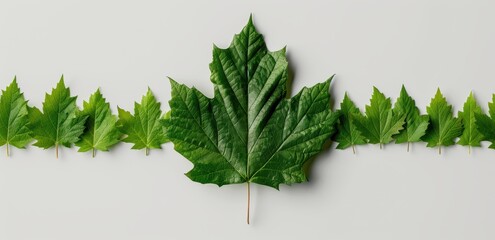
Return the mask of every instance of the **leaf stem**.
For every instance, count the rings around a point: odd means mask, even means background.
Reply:
[[[92,151],[92,156],[94,159],[95,155],[95,151],[96,153],[95,148],[93,148]]]
[[[380,141],[380,145],[379,143],[380,146],[380,149],[383,149],[383,145]]]
[[[9,149],[9,145],[7,142],[6,147],[6,152],[8,158],[10,156]]]
[[[58,151],[58,147],[59,149],[58,144],[59,143],[55,143],[56,153],[56,157],[58,160],[58,154],[59,156]]]
[[[410,150],[410,142],[407,142],[407,152],[411,151]]]
[[[441,146],[439,146],[439,151],[438,152],[440,156],[442,151],[441,150]]]
[[[353,144],[352,147],[353,154],[356,154],[355,147]]]
[[[145,155],[148,156],[149,154],[149,149],[147,146],[145,149]]]
[[[247,223],[249,226],[250,222],[250,182],[247,182]]]
[[[469,144],[468,148],[468,152],[470,156],[471,154],[471,146]]]

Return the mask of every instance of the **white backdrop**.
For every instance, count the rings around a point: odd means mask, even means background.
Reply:
[[[494,1],[454,0],[301,1],[189,1],[3,0],[0,4],[0,83],[2,90],[17,74],[19,85],[32,105],[41,106],[45,92],[50,91],[63,73],[79,104],[99,87],[116,112],[117,105],[129,111],[150,86],[162,104],[162,110],[168,110],[170,87],[166,76],[195,87],[212,96],[208,67],[213,43],[226,48],[235,33],[240,31],[252,12],[255,24],[272,51],[287,46],[290,65],[294,73],[293,89],[295,93],[305,85],[312,85],[337,73],[332,89],[334,100],[339,104],[346,90],[361,109],[368,103],[373,84],[388,96],[396,98],[403,83],[423,112],[439,86],[457,112],[472,89],[484,109],[495,91],[493,68],[495,52]],[[309,183],[281,187],[281,191],[254,185],[252,192],[252,225],[245,224],[246,190],[244,184],[219,187],[194,183],[183,175],[192,165],[167,144],[145,157],[144,151],[130,150],[131,144],[120,144],[109,153],[99,153],[93,160],[89,153],[78,153],[76,148],[62,150],[60,159],[56,161],[54,151],[30,147],[26,150],[14,150],[11,159],[0,155],[0,240],[40,239],[59,240],[73,239],[341,239],[495,239],[495,151],[487,149],[488,143],[469,154],[467,148],[458,146],[447,148],[440,157],[435,149],[426,148],[424,142],[412,145],[412,152],[406,154],[406,145],[388,144],[383,151],[376,145],[359,146],[355,156],[351,150],[340,151],[333,148],[319,155],[313,165]]]

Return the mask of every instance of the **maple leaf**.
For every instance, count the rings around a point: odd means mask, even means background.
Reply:
[[[358,130],[368,139],[370,143],[376,144],[379,143],[381,149],[383,144],[388,143],[393,140],[393,135],[398,134],[403,128],[405,116],[404,114],[397,114],[393,112],[390,98],[386,98],[376,87],[373,87],[373,93],[370,101],[370,105],[366,105],[365,117],[359,116],[361,117],[356,118],[355,124]]]
[[[96,150],[104,151],[108,151],[109,148],[119,142],[121,134],[116,125],[117,119],[116,115],[112,115],[109,103],[108,104],[98,88],[95,93],[91,95],[88,102],[84,101],[83,104],[83,110],[78,114],[84,116],[89,116],[85,124],[85,130],[80,140],[76,144],[79,148],[78,152],[92,151],[92,155],[94,158]]]
[[[459,137],[462,134],[463,128],[461,120],[453,117],[452,106],[448,104],[441,92],[438,88],[434,98],[432,98],[430,104],[427,108],[427,112],[430,118],[430,123],[426,132],[426,133],[422,138],[423,141],[427,142],[427,147],[438,147],[439,151],[439,154],[441,154],[441,146],[449,146],[455,144],[455,138]]]
[[[409,151],[409,147],[411,142],[417,142],[421,141],[421,137],[425,135],[427,128],[429,124],[429,119],[428,115],[421,115],[415,103],[415,100],[410,97],[405,88],[403,84],[402,86],[400,96],[394,106],[394,111],[399,115],[405,115],[405,122],[404,129],[394,136],[396,144],[407,142],[407,151]]]
[[[291,184],[307,181],[303,166],[306,162],[322,150],[322,146],[334,131],[334,125],[339,115],[330,110],[329,92],[330,80],[302,90],[292,98],[286,99],[288,71],[285,48],[274,52],[268,50],[261,34],[257,32],[251,19],[239,34],[235,36],[229,48],[223,49],[213,46],[213,60],[210,65],[211,75],[210,79],[214,87],[214,98],[209,98],[195,88],[190,88],[171,79],[172,97],[169,102],[171,109],[170,119],[166,121],[167,125],[167,135],[174,145],[174,149],[194,164],[193,168],[186,174],[191,180],[202,183],[210,183],[219,185],[247,183],[248,197],[248,224],[249,222],[249,208],[250,182],[272,187],[278,189],[280,184]]]
[[[355,153],[355,145],[360,145],[366,143],[366,139],[357,128],[354,122],[355,118],[363,117],[359,109],[355,105],[349,97],[347,93],[345,93],[344,98],[340,105],[340,109],[339,111],[341,114],[339,118],[339,122],[337,126],[337,132],[335,137],[335,141],[339,143],[336,148],[339,149],[344,149],[352,146],[353,153]]]
[[[33,145],[46,149],[55,146],[56,150],[56,156],[58,159],[58,150],[60,145],[67,147],[71,147],[72,144],[78,141],[84,130],[84,124],[88,116],[84,116],[76,114],[78,110],[76,104],[76,96],[71,97],[69,88],[65,88],[64,78],[62,76],[56,87],[52,90],[51,94],[45,94],[45,100],[43,103],[43,113],[36,107],[29,108],[29,113],[30,125],[33,133],[33,137],[38,141]]]
[[[490,117],[481,112],[475,112],[475,118],[477,130],[484,136],[483,140],[487,140],[491,142],[491,144],[489,148],[495,149],[495,94],[493,94],[492,97],[492,102],[488,103]]]
[[[156,99],[150,89],[149,87],[147,93],[142,98],[141,103],[135,102],[134,109],[134,115],[118,107],[119,120],[117,121],[117,125],[122,133],[127,136],[121,141],[134,144],[131,149],[145,149],[145,154],[148,155],[150,149],[161,149],[161,144],[162,144],[168,141],[165,135],[162,122],[160,121],[162,117],[162,112],[160,108],[161,104]]]
[[[458,116],[462,121],[464,128],[464,130],[457,144],[465,146],[469,146],[469,154],[471,151],[471,147],[481,147],[481,142],[484,138],[482,134],[477,130],[477,125],[475,117],[475,114],[481,114],[482,110],[476,101],[474,97],[472,91],[464,104],[463,111],[458,111]]]
[[[30,135],[31,132],[28,126],[29,121],[28,116],[28,106],[23,94],[17,84],[15,76],[14,79],[10,85],[4,90],[2,90],[2,94],[0,98],[0,146],[6,145],[6,152],[9,157],[9,145],[19,148],[24,148],[33,139]]]

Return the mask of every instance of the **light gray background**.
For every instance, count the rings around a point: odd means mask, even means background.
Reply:
[[[211,60],[212,43],[226,48],[235,33],[239,32],[252,12],[255,23],[272,51],[287,46],[290,65],[294,73],[293,90],[297,93],[304,85],[313,85],[336,73],[332,93],[336,102],[340,102],[346,90],[362,110],[370,98],[373,84],[390,97],[398,97],[401,84],[405,84],[423,112],[439,86],[458,112],[471,89],[484,108],[494,92],[495,20],[493,1],[412,0],[344,1],[147,1],[46,0],[42,1],[2,0],[0,5],[0,84],[3,90],[15,75],[30,104],[40,107],[46,91],[51,91],[62,73],[80,105],[99,86],[115,112],[117,105],[130,110],[150,86],[167,111],[170,94],[169,76],[212,95],[208,65]],[[167,144],[146,158],[143,151],[130,150],[131,144],[120,144],[109,153],[99,153],[93,160],[89,153],[77,153],[75,148],[62,150],[60,159],[56,161],[54,151],[30,147],[25,151],[14,149],[11,159],[0,155],[0,240],[31,239],[269,239],[495,239],[495,150],[475,149],[470,156],[466,147],[448,147],[441,156],[421,143],[412,145],[412,152],[406,154],[406,146],[390,144],[380,151],[377,145],[360,146],[355,156],[350,149],[343,151],[332,149],[319,155],[312,168],[310,182],[276,190],[253,185],[252,198],[252,225],[245,224],[246,190],[244,185],[219,187],[194,183],[183,175],[192,165]]]

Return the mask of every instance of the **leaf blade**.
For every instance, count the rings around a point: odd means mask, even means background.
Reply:
[[[462,122],[457,118],[453,117],[452,106],[448,104],[446,99],[443,96],[439,88],[436,93],[434,98],[432,98],[430,104],[427,108],[427,112],[430,118],[430,123],[428,129],[423,137],[423,141],[427,142],[427,147],[434,147],[449,146],[455,144],[455,138],[459,137],[462,133],[463,129]],[[439,151],[440,154],[440,148]]]
[[[128,143],[133,143],[132,149],[144,149],[147,156],[149,149],[161,149],[161,145],[167,141],[161,120],[162,118],[161,104],[157,101],[150,88],[149,87],[147,93],[142,98],[140,103],[135,102],[134,107],[134,115],[124,109],[118,108],[118,119],[116,124],[118,127],[119,131],[126,135],[121,141]]]
[[[76,144],[79,148],[78,152],[96,151],[94,150],[107,151],[120,141],[120,133],[116,127],[117,117],[112,115],[109,103],[104,98],[99,89],[98,89],[90,96],[89,101],[83,101],[83,109],[78,115],[88,116],[85,126],[86,129],[80,139]]]
[[[28,126],[29,122],[28,113],[28,106],[23,94],[18,86],[16,77],[15,76],[10,85],[4,90],[2,90],[2,94],[0,98],[0,146],[7,145],[7,155],[9,155],[8,144],[17,148],[24,148],[32,139],[30,130]]]

